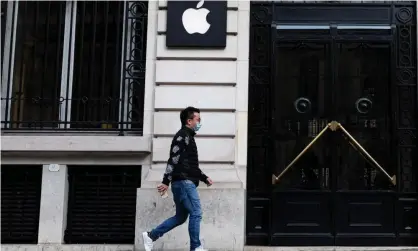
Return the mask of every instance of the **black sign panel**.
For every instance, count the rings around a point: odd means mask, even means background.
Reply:
[[[170,48],[176,47],[219,48],[225,48],[226,44],[227,18],[227,2],[225,1],[204,0],[198,1],[183,1],[169,0],[167,4],[167,23],[166,46]]]

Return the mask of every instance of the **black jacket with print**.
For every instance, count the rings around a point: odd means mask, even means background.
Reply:
[[[198,153],[196,144],[194,136],[195,136],[195,132],[191,129],[187,127],[183,126],[176,134],[173,139],[171,144],[170,151],[170,155],[165,172],[162,183],[167,185],[171,182],[182,180],[189,180],[195,183],[196,186],[198,186],[200,181],[206,183],[208,177],[200,170],[199,166]]]

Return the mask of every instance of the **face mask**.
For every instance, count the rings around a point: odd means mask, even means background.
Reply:
[[[201,127],[201,123],[197,123],[193,129],[195,132],[199,131],[199,130]]]

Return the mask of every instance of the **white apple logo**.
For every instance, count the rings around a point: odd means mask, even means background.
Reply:
[[[185,10],[182,16],[182,21],[184,28],[185,29],[187,33],[192,34],[197,33],[201,34],[205,34],[209,29],[211,25],[207,22],[206,18],[210,11],[209,10],[205,8],[201,8],[204,3],[204,0],[202,0],[197,4],[196,9],[192,8]]]

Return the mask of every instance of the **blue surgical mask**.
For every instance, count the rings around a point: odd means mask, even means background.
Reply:
[[[201,123],[197,123],[193,129],[195,132],[199,131],[199,130],[201,127]]]

